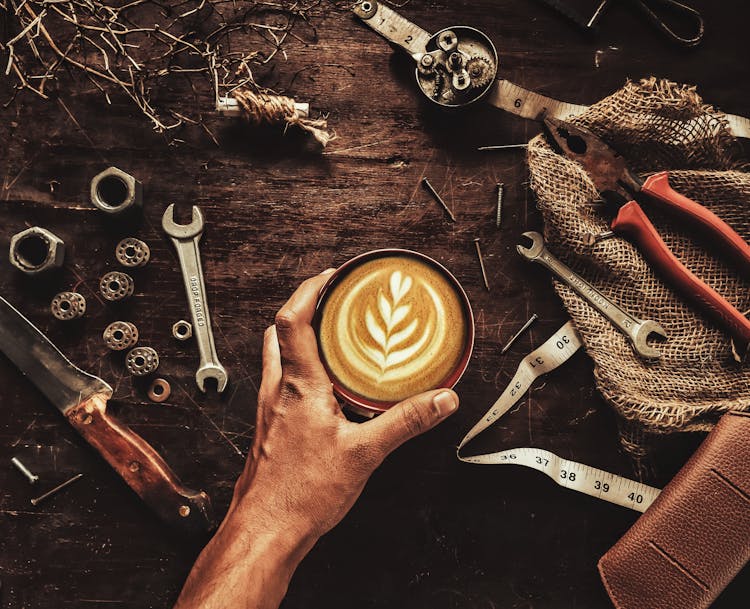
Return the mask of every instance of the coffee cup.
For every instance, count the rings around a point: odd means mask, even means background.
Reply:
[[[369,416],[382,412],[404,399],[427,390],[454,387],[466,369],[473,349],[474,323],[470,302],[459,282],[444,266],[424,254],[404,249],[384,249],[364,253],[346,262],[333,273],[320,293],[314,322],[321,358],[337,396],[356,412]]]

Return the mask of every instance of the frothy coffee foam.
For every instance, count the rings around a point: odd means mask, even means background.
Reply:
[[[382,402],[398,401],[415,394],[439,386],[458,366],[466,345],[467,325],[463,303],[449,279],[439,270],[421,259],[405,255],[388,255],[365,262],[351,270],[337,282],[328,294],[322,309],[319,334],[321,352],[331,373],[343,387],[367,399]]]

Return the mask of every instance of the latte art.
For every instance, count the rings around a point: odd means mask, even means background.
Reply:
[[[402,255],[392,255],[363,262],[341,277],[333,286],[324,301],[320,317],[319,334],[321,353],[329,371],[344,388],[366,399],[381,402],[393,402],[439,385],[456,369],[465,350],[467,339],[467,323],[463,303],[448,277],[440,270],[419,258]]]

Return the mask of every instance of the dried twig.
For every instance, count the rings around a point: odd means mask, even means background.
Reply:
[[[253,73],[274,59],[280,51],[284,57],[283,44],[297,22],[308,22],[308,14],[321,0],[181,0],[165,4],[157,0],[131,0],[120,3],[103,0],[0,0],[0,54],[0,72],[13,81],[13,96],[6,106],[22,91],[30,91],[47,100],[52,90],[62,97],[70,75],[81,74],[111,103],[111,95],[117,90],[129,98],[160,132],[172,130],[183,124],[200,124],[205,130],[200,111],[182,108],[179,101],[155,101],[157,92],[167,90],[169,79],[177,76],[189,79],[195,96],[210,95],[212,109],[221,97],[246,86],[263,93],[268,91],[256,83]],[[233,34],[250,48],[236,51],[230,39]]]

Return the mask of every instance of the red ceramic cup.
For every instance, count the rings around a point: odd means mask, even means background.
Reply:
[[[461,355],[457,364],[442,381],[433,388],[453,388],[458,382],[467,368],[473,349],[475,333],[473,312],[467,295],[455,276],[442,265],[426,255],[410,250],[391,248],[370,251],[357,256],[344,263],[333,273],[319,295],[313,326],[320,343],[320,325],[323,306],[332,290],[348,273],[362,264],[380,257],[391,256],[399,256],[412,257],[424,263],[443,276],[454,291],[461,305],[466,325],[466,337]],[[371,417],[381,413],[393,406],[397,402],[386,402],[369,399],[351,391],[340,383],[329,367],[322,350],[320,350],[321,359],[331,381],[336,395],[352,410],[362,415]]]

